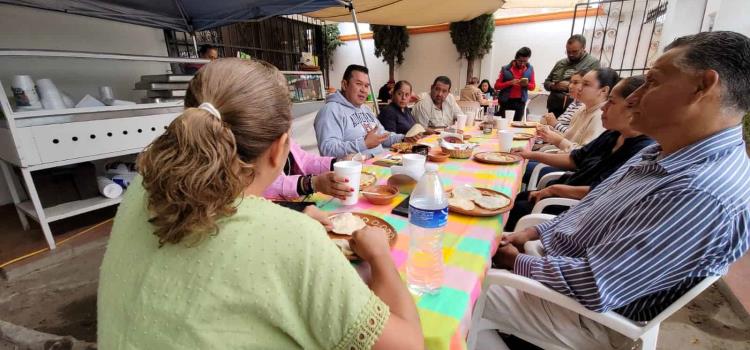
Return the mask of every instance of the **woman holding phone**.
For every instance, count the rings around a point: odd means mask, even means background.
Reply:
[[[509,64],[501,68],[499,76],[495,84],[495,88],[498,92],[500,104],[499,115],[504,116],[506,110],[515,110],[514,121],[520,121],[523,117],[529,90],[534,90],[536,86],[533,67],[528,62],[531,56],[531,50],[527,47],[523,47],[516,52],[514,60]]]

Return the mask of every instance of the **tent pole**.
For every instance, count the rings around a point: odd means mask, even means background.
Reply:
[[[349,8],[354,24],[357,37],[364,66],[367,67],[364,49],[358,26],[358,23],[355,10],[352,2],[348,2],[347,8]],[[373,98],[375,113],[377,116],[379,113],[379,108],[378,104],[377,97],[374,93],[373,85],[371,80],[370,82],[370,92]]]

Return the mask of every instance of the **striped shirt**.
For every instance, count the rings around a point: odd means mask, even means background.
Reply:
[[[584,108],[584,103],[574,100],[567,108],[557,119],[558,123],[554,126],[554,130],[564,134],[568,130],[570,126],[572,116],[576,113],[579,109]]]
[[[576,206],[556,218],[537,227],[547,255],[542,258],[519,254],[514,266],[514,272],[539,281],[558,292],[574,298],[587,308],[597,312],[613,310],[635,321],[650,320],[705,277],[725,274],[730,264],[736,260],[748,249],[750,229],[750,164],[742,138],[741,126],[735,126],[660,158],[660,146],[656,144],[645,148],[599,185]]]

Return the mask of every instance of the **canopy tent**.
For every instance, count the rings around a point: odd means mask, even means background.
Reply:
[[[514,8],[573,8],[577,3],[585,1],[579,0],[505,0],[505,2],[501,8],[507,9]]]
[[[342,7],[340,1],[334,0],[226,0],[216,1],[194,0],[0,0],[0,4],[6,4],[24,6],[110,20],[159,28],[170,29],[192,33],[238,22],[256,21],[279,15],[298,14],[335,6]]]
[[[444,1],[426,0],[353,0],[353,5],[356,10],[358,19],[363,22],[373,24],[409,26],[418,26],[470,20],[480,15],[494,12],[504,4],[505,0]],[[332,7],[312,12],[304,13],[304,15],[328,21],[343,22],[349,21],[350,15],[347,9],[340,7]]]
[[[348,21],[349,17],[354,22],[364,65],[367,66],[364,52],[357,24],[357,12],[361,12],[364,20],[373,24],[396,25],[425,25],[468,20],[485,13],[492,13],[504,4],[504,0],[446,1],[436,2],[431,0],[236,0],[206,1],[202,0],[0,0],[0,4],[16,5],[61,12],[159,28],[171,29],[190,33],[239,22],[256,21],[279,15],[304,14],[318,19],[336,21]]]
[[[350,8],[354,8],[361,21],[374,24],[418,26],[468,20],[485,13],[492,13],[502,6],[505,0],[444,1],[424,0],[354,0],[350,2],[341,0],[224,0],[216,1],[194,0],[0,0],[0,4],[17,5],[117,21],[159,28],[171,29],[190,33],[239,22],[258,21],[274,16],[296,14],[302,14],[322,20],[338,22],[347,22],[352,20]],[[546,2],[559,0],[532,0]],[[506,0],[510,2],[520,0]]]

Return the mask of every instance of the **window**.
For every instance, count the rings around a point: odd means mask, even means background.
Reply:
[[[274,65],[281,70],[293,71],[298,69],[302,51],[310,51],[316,56],[321,57],[322,47],[322,22],[300,15],[274,17],[258,22],[237,23],[209,30],[196,32],[196,40],[198,48],[204,44],[210,44],[217,47],[220,57],[234,57],[240,51],[256,58],[264,60]],[[170,57],[198,57],[190,34],[172,30],[165,30],[165,37]],[[324,63],[321,59],[319,63],[321,70],[325,70]]]

